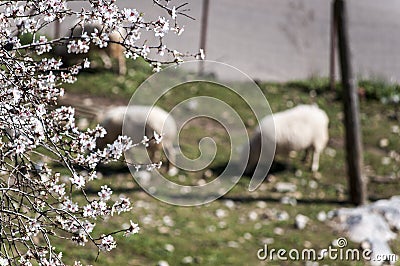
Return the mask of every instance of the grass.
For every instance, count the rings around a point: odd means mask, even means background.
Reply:
[[[65,84],[65,89],[69,92],[94,95],[107,97],[115,99],[127,97],[129,98],[139,85],[153,72],[146,62],[140,58],[134,61],[130,59],[127,64],[128,67],[127,76],[116,76],[116,70],[110,71],[102,68],[101,65],[95,70],[89,69],[88,71],[81,73],[77,82],[73,84]]]
[[[320,160],[320,175],[314,176],[309,170],[309,163],[305,164],[301,161],[302,153],[297,154],[288,160],[290,167],[280,172],[275,173],[254,192],[250,193],[247,188],[250,179],[244,178],[223,198],[203,206],[195,207],[178,207],[159,202],[143,192],[130,175],[123,171],[104,176],[95,187],[105,184],[113,186],[115,196],[122,194],[129,196],[134,204],[132,212],[115,220],[97,221],[100,225],[99,230],[106,232],[117,229],[122,222],[139,221],[141,228],[140,234],[130,238],[116,237],[119,241],[117,249],[107,254],[100,254],[96,262],[97,250],[92,247],[91,252],[68,244],[60,247],[67,260],[79,259],[84,263],[98,265],[156,265],[161,259],[172,265],[304,265],[305,262],[281,261],[261,261],[257,259],[257,251],[267,243],[273,248],[299,249],[308,248],[322,249],[328,247],[332,241],[343,235],[329,227],[327,223],[318,221],[316,217],[320,213],[343,207],[351,207],[345,201],[347,197],[347,186],[343,140],[344,132],[342,106],[336,92],[328,91],[327,79],[313,79],[284,84],[261,83],[260,87],[266,96],[273,111],[276,112],[301,103],[316,103],[327,112],[330,120],[330,141]],[[366,98],[360,102],[365,168],[369,177],[394,177],[390,183],[370,181],[368,191],[371,200],[386,198],[397,194],[400,189],[400,166],[390,154],[400,150],[400,134],[392,132],[394,127],[399,125],[399,121],[393,119],[393,106],[384,104],[373,98]],[[228,138],[222,128],[211,122],[192,121],[182,132],[181,138],[183,153],[193,159],[199,155],[198,140],[211,134],[215,139],[218,149],[218,154],[208,170],[191,173],[180,172],[174,180],[187,184],[196,184],[202,179],[209,181],[216,177],[216,168],[224,164],[229,156]],[[66,89],[75,93],[105,95],[114,99],[125,99],[131,95],[135,89],[151,72],[142,62],[131,63],[127,77],[119,77],[110,72],[92,73],[83,73],[76,84],[67,87]],[[189,83],[172,91],[170,95],[161,98],[158,104],[167,110],[190,96],[211,96],[226,101],[240,114],[250,132],[256,122],[252,113],[239,97],[212,84]],[[274,186],[281,181],[297,184],[297,192],[279,193],[274,190]],[[304,230],[294,228],[294,219],[297,214],[304,214],[312,219]],[[364,262],[323,261],[322,263],[333,265],[364,265]],[[400,254],[400,239],[390,242],[394,254]],[[297,199],[296,206],[280,203],[284,196]],[[380,147],[381,139],[388,139],[387,147]],[[287,213],[287,219],[279,220],[283,213]],[[358,247],[357,243],[349,243],[350,247]],[[391,158],[383,163],[383,157]],[[381,88],[375,87],[376,92]]]

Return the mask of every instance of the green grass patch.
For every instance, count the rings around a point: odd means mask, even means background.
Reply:
[[[129,174],[122,172],[104,176],[92,189],[97,189],[104,183],[114,188],[116,196],[122,193],[130,197],[134,205],[133,212],[115,220],[99,221],[100,229],[106,232],[118,229],[118,224],[129,219],[139,222],[142,229],[139,235],[127,239],[120,236],[117,249],[108,254],[101,254],[95,262],[97,252],[93,247],[90,251],[59,242],[67,260],[78,259],[85,263],[97,265],[155,265],[162,259],[173,265],[304,265],[306,262],[286,261],[272,261],[262,262],[257,259],[257,252],[266,242],[273,248],[299,249],[308,248],[322,249],[328,247],[333,240],[343,236],[324,223],[317,220],[318,213],[351,206],[341,203],[347,199],[347,179],[344,146],[343,106],[335,92],[328,89],[328,79],[313,79],[284,84],[261,83],[260,88],[266,96],[273,111],[277,112],[301,104],[316,103],[327,112],[330,122],[329,129],[330,141],[320,160],[320,174],[316,176],[309,171],[310,162],[302,163],[303,152],[299,152],[292,158],[279,158],[290,167],[276,173],[253,193],[247,191],[249,179],[244,177],[224,198],[200,207],[176,207],[157,201],[142,191]],[[390,89],[383,84],[371,82],[360,82],[370,96],[360,102],[365,169],[366,173],[371,179],[368,189],[371,199],[387,198],[398,193],[400,189],[400,166],[393,153],[400,151],[400,135],[393,130],[400,122],[392,118],[395,111],[394,105],[385,105],[380,100]],[[230,154],[229,139],[225,131],[213,122],[195,119],[183,129],[180,140],[183,153],[190,158],[196,158],[199,154],[198,143],[201,138],[211,135],[217,143],[218,154],[209,169],[193,173],[182,172],[171,180],[187,184],[196,184],[200,179],[213,180],[217,174],[212,168],[225,164]],[[110,72],[92,73],[82,73],[77,83],[67,87],[67,92],[102,95],[117,99],[126,99],[151,72],[143,63],[130,61],[127,77],[120,77]],[[223,100],[234,108],[245,122],[250,134],[255,126],[254,115],[239,97],[215,84],[194,82],[176,88],[159,100],[158,105],[168,110],[183,101],[195,96],[210,96]],[[295,183],[298,191],[291,193],[277,193],[274,188],[279,181]],[[294,219],[297,214],[307,215],[311,220],[304,230],[294,228]],[[320,264],[335,265],[364,265],[365,262],[324,261]],[[398,238],[390,243],[394,253],[400,254],[400,242]],[[280,201],[284,196],[296,199],[297,205],[284,204]],[[377,182],[377,177],[394,177],[391,182]],[[288,217],[280,220],[276,217],[283,213]],[[381,146],[381,139],[387,139],[387,145]],[[357,243],[350,243],[350,247],[358,247]],[[392,90],[398,91],[395,85]]]

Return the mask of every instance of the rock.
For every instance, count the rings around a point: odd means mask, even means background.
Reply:
[[[227,208],[231,209],[231,210],[235,208],[235,202],[231,200],[225,200],[224,204]]]
[[[198,100],[193,99],[189,101],[188,104],[188,109],[193,111],[194,110],[197,108],[199,103],[198,104]]]
[[[248,240],[252,239],[252,234],[248,232],[246,232],[246,234],[245,232],[243,236],[244,238],[244,239]]]
[[[158,261],[157,266],[169,266],[169,263],[167,261],[161,260],[162,261]]]
[[[392,150],[390,151],[389,152],[389,157],[393,159],[397,162],[400,162],[400,154],[397,152],[393,150]]]
[[[209,169],[208,169],[204,172],[203,176],[204,174],[204,177],[208,179],[212,177],[213,173],[213,171]]]
[[[360,245],[361,250],[372,249],[372,246],[370,242],[366,240],[365,240],[361,242]]]
[[[183,264],[192,264],[194,260],[193,261],[193,257],[189,256],[187,256],[183,258],[182,261]]]
[[[263,209],[267,207],[267,203],[263,201],[258,201],[256,204],[257,208]]]
[[[275,233],[273,234],[279,235],[283,235],[284,233],[284,229],[280,228],[281,227],[277,227],[275,228],[274,228],[273,232]]]
[[[391,127],[392,133],[397,134],[399,134],[400,132],[400,127],[397,125],[395,125]]]
[[[341,184],[337,184],[335,185],[336,195],[339,197],[345,193],[345,189],[343,185]]]
[[[301,214],[297,214],[299,215],[296,215],[295,220],[295,227],[301,230],[305,228],[307,224],[310,219],[306,216]]]
[[[171,244],[165,244],[164,247],[165,250],[172,253],[173,251],[174,253],[175,247]]]
[[[303,246],[306,248],[311,248],[312,247],[312,243],[309,241],[304,241]]]
[[[280,201],[283,204],[295,206],[297,205],[297,201],[296,198],[290,197],[284,196],[286,197],[282,197]]]
[[[218,224],[218,227],[222,229],[226,228],[227,226],[226,222],[222,221],[221,220]]]
[[[137,173],[136,171],[135,178],[138,179],[141,184],[145,185],[149,185],[151,180],[151,173],[147,171],[138,171]]]
[[[336,210],[332,210],[327,213],[327,218],[331,220],[332,219],[337,215],[337,211]]]
[[[323,177],[322,176],[320,172],[313,172],[313,178],[319,180]]]
[[[298,153],[296,152],[298,151],[290,151],[289,153],[289,157],[292,159],[297,158]]]
[[[168,170],[168,175],[171,176],[176,176],[179,172],[178,168],[174,167],[172,167],[172,168]]]
[[[251,127],[255,125],[255,121],[253,119],[249,119],[245,122],[247,122],[247,126]]]
[[[384,139],[380,139],[379,144],[380,147],[383,148],[387,147],[389,144],[389,140],[386,138],[382,138]]]
[[[83,100],[83,104],[88,107],[93,106],[93,104],[94,104],[92,99],[90,98],[86,98]]]
[[[167,215],[163,217],[163,222],[166,226],[173,227],[175,223],[174,222],[171,218],[171,217]]]
[[[82,118],[78,119],[77,127],[81,130],[83,130],[89,127],[89,122],[87,118]]]
[[[378,237],[377,238],[369,240],[371,244],[371,250],[373,251],[372,255],[371,264],[372,266],[385,265],[392,265],[396,263],[396,258],[392,256],[387,256],[394,253],[392,251],[388,244],[388,242]],[[382,258],[387,258],[383,261]]]
[[[159,227],[158,228],[158,232],[161,234],[168,234],[170,231],[171,230],[167,227],[163,226]]]
[[[375,202],[372,206],[373,210],[382,214],[385,219],[391,228],[393,228],[398,231],[400,231],[400,196],[393,196],[391,199],[387,200],[380,200]]]
[[[293,192],[297,190],[297,186],[295,184],[286,182],[278,182],[275,186],[275,190],[278,192],[282,193],[289,192]]]
[[[381,162],[382,165],[389,165],[391,162],[391,158],[389,157],[384,156],[386,157],[382,157]]]
[[[371,249],[372,251],[371,265],[381,265],[385,262],[377,260],[379,256],[393,254],[388,244],[388,241],[395,239],[397,234],[391,230],[399,231],[400,225],[400,196],[394,196],[390,199],[380,200],[368,205],[356,208],[344,208],[334,211],[329,212],[327,216],[332,216],[333,221],[336,222],[335,227],[339,230],[345,232],[352,241],[360,243],[363,249]],[[395,261],[388,261],[392,265]]]
[[[265,244],[270,245],[274,243],[275,242],[273,238],[262,238],[261,240],[261,244]]]
[[[207,181],[203,179],[199,179],[197,182],[198,187],[199,186],[202,186],[206,184],[207,182]]]
[[[310,180],[309,182],[309,186],[311,189],[315,189],[318,188],[318,183],[314,180]]]
[[[303,173],[302,171],[298,169],[299,170],[296,170],[295,175],[296,177],[300,177],[304,174]]]
[[[258,215],[257,212],[253,211],[252,211],[250,212],[249,212],[248,216],[251,221],[254,221],[258,219]]]
[[[213,225],[211,225],[207,227],[207,231],[212,233],[216,231],[216,227]]]
[[[257,230],[261,229],[262,227],[261,223],[255,223],[254,225],[254,229]]]
[[[326,221],[327,217],[327,215],[324,211],[320,211],[317,215],[317,220],[321,222],[322,222]]]
[[[326,154],[331,157],[332,157],[332,158],[336,156],[336,150],[332,148],[328,147],[325,149],[325,154]]]
[[[317,92],[314,90],[310,90],[309,94],[311,98],[313,98],[317,96]]]
[[[276,217],[278,221],[287,221],[289,218],[289,214],[285,211],[281,211],[283,212],[278,212],[277,215],[277,217]]]
[[[218,218],[223,218],[227,216],[227,211],[222,209],[217,209],[215,213],[215,214],[217,217]]]
[[[267,179],[266,177],[267,181],[267,182],[271,183],[276,182],[277,178],[276,176],[272,174],[268,174]]]
[[[235,241],[229,241],[228,243],[228,247],[235,248],[239,248],[240,247],[238,243]]]

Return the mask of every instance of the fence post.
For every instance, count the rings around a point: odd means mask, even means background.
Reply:
[[[336,69],[336,53],[337,37],[336,33],[337,29],[337,20],[336,13],[334,7],[334,2],[333,0],[331,8],[330,35],[330,51],[329,70],[330,90],[333,91],[335,90],[335,83],[336,77],[335,73]]]
[[[353,74],[349,44],[348,21],[346,5],[346,1],[342,0],[335,0],[334,7],[336,19],[337,17],[338,39],[339,51],[342,83],[343,87],[344,112],[346,136],[345,140],[346,144],[346,153],[348,177],[350,198],[351,203],[358,205],[366,204],[367,199],[367,192],[366,179],[363,173],[363,165],[362,148],[361,133],[359,113],[359,105],[356,81]]]
[[[202,7],[202,13],[200,39],[200,49],[206,50],[207,29],[208,25],[209,2],[209,0],[203,0]],[[204,69],[204,63],[205,62],[201,61],[199,63],[199,75],[203,75]]]
[[[61,28],[60,21],[57,19],[54,24],[54,38],[59,38],[61,36],[60,29]]]

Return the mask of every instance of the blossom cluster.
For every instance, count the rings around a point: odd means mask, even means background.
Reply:
[[[184,28],[178,25],[177,17],[184,14],[181,6],[170,6],[170,1],[153,0],[154,4],[162,9],[165,14],[154,21],[146,21],[144,14],[133,8],[119,9],[114,0],[87,1],[91,7],[78,10],[71,10],[65,0],[36,0],[32,1],[1,1],[0,6],[0,196],[1,200],[0,213],[1,234],[0,265],[64,265],[63,256],[51,243],[54,238],[69,240],[82,247],[90,243],[102,251],[110,251],[117,245],[113,235],[120,232],[127,236],[139,233],[139,225],[131,221],[129,227],[116,232],[108,232],[98,236],[94,234],[97,221],[130,211],[131,203],[127,197],[115,195],[110,187],[103,185],[97,193],[87,194],[88,184],[97,178],[96,166],[119,160],[125,151],[135,145],[128,137],[122,136],[102,149],[96,147],[97,140],[105,136],[106,130],[100,126],[82,131],[76,126],[74,108],[58,105],[58,99],[64,95],[63,84],[75,82],[80,71],[91,64],[86,58],[81,63],[66,67],[61,60],[50,56],[55,46],[67,44],[68,52],[73,54],[86,53],[94,46],[104,48],[113,42],[124,47],[126,58],[143,57],[158,71],[162,63],[180,62],[185,55],[166,46],[162,39],[172,32],[180,36]],[[52,39],[43,34],[43,30],[57,22],[62,22],[68,17],[76,21],[72,28],[88,24],[97,24],[102,26],[90,33],[84,31],[78,36],[68,36]],[[158,41],[154,45],[143,38],[150,31]],[[167,57],[163,60],[149,58],[153,50],[155,55]],[[121,38],[116,42],[109,37],[117,32]],[[150,164],[147,168],[151,170],[160,164]],[[24,36],[32,36],[30,41],[22,40]],[[155,141],[160,142],[161,136],[157,135]],[[54,169],[65,169],[62,174]],[[74,265],[82,265],[78,260]],[[141,145],[147,145],[145,139]]]

